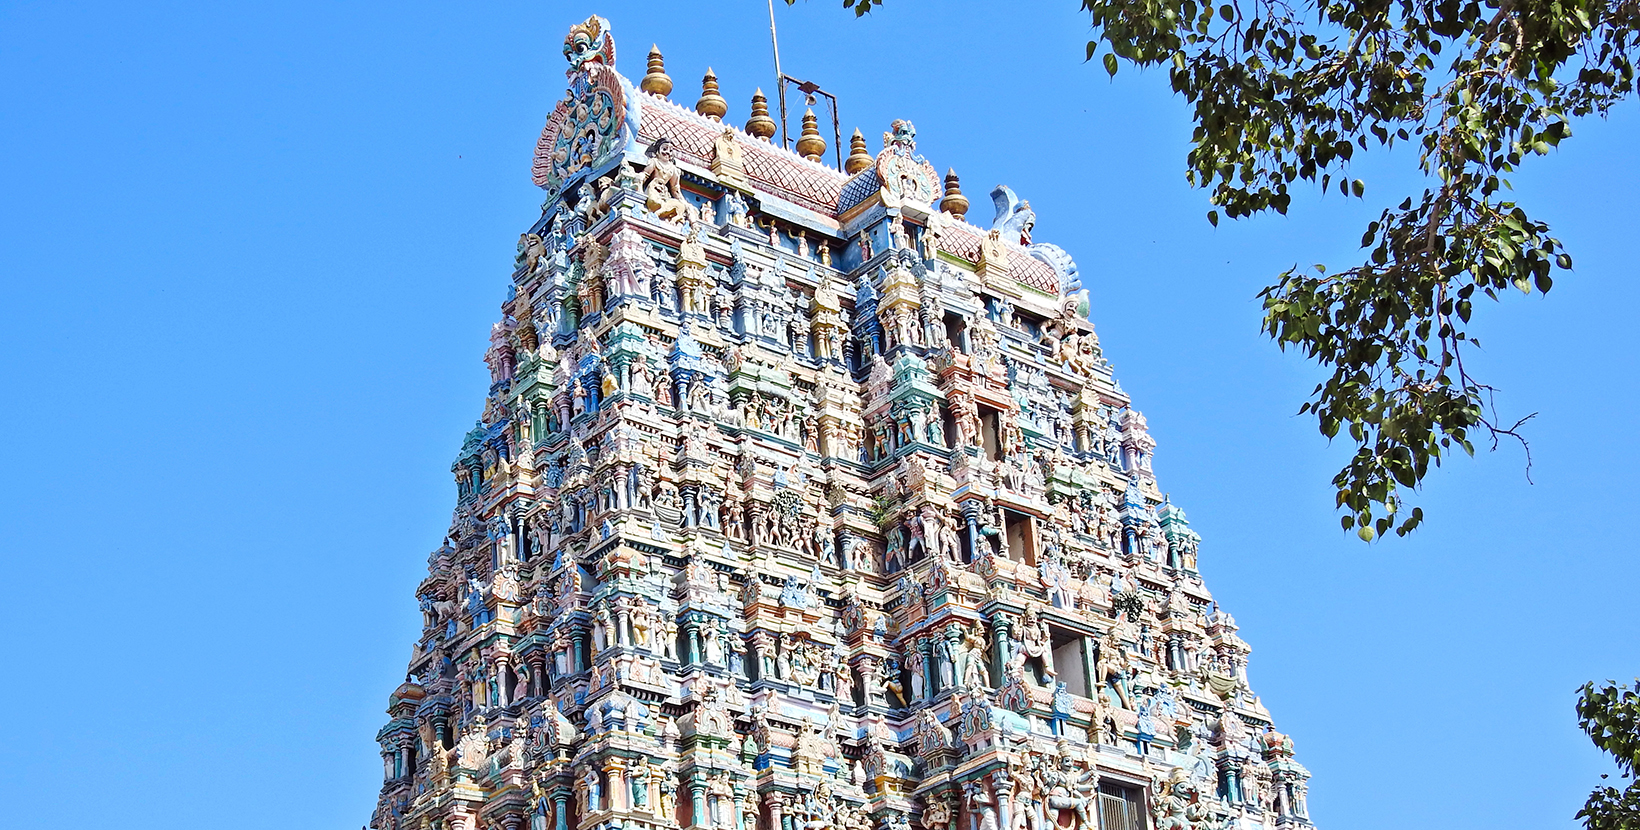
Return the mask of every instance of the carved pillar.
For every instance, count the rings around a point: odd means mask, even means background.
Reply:
[[[686,651],[683,662],[687,665],[697,664],[701,661],[702,647],[700,637],[698,617],[691,615],[682,623],[685,635]]]
[[[1013,805],[1011,795],[1013,788],[1010,771],[1005,767],[993,771],[990,777],[993,792],[998,811],[999,827],[1012,827],[1010,818],[1013,811]],[[1089,797],[1095,810],[1098,802],[1097,786]]]
[[[707,807],[705,799],[705,784],[697,777],[692,777],[689,783],[689,791],[692,814],[691,826],[710,826],[710,820],[707,814]]]
[[[993,643],[991,664],[989,671],[994,686],[1001,686],[1005,679],[1006,663],[1013,650],[1010,633],[1013,623],[1009,616],[999,613],[992,619]],[[1047,659],[1051,661],[1051,653]],[[1003,827],[1009,826],[1004,822]]]
[[[868,655],[857,658],[858,671],[861,678],[864,693],[863,700],[866,705],[887,705],[886,698],[881,678],[881,666],[879,661],[875,658]],[[849,667],[845,666],[843,670],[847,671]]]
[[[936,646],[944,664],[949,665],[951,681],[950,688],[956,688],[962,686],[965,667],[958,662],[959,656],[966,656],[962,646],[962,631],[955,623],[948,623],[944,632],[944,647]],[[946,691],[943,672],[941,679],[941,687],[936,693]]]
[[[516,684],[511,696],[507,694],[507,678],[513,676],[510,669],[511,661],[510,655],[503,653],[496,655],[494,663],[494,676],[495,696],[498,703],[503,706],[511,704],[518,694]]]
[[[609,809],[613,811],[626,811],[630,809],[630,787],[626,779],[626,772],[624,760],[617,758],[610,758],[605,761],[605,770],[607,782]]]
[[[583,630],[577,630],[572,633],[571,638],[573,642],[573,652],[570,660],[573,672],[581,672],[588,668],[586,659],[587,645],[587,633]]]
[[[918,638],[917,643],[917,648],[923,655],[923,681],[922,688],[918,690],[918,700],[931,699],[938,691],[938,681],[939,663],[941,650],[937,646],[936,641],[928,638]]]
[[[551,797],[553,806],[554,830],[568,830],[568,807],[569,791],[560,789],[553,792]]]
[[[684,528],[695,528],[698,524],[698,486],[685,486],[680,489],[683,516],[682,520]]]
[[[980,534],[978,524],[979,502],[972,500],[967,500],[962,503],[962,512],[968,531],[968,541],[967,562],[974,562],[978,560],[979,556],[978,546],[980,542]]]
[[[554,399],[555,408],[557,412],[557,424],[560,430],[565,429],[571,420],[572,412],[569,394],[562,394]]]
[[[435,717],[433,722],[435,737],[441,747],[447,744],[451,743],[450,736],[450,726],[448,720],[442,717]],[[437,747],[430,747],[429,751],[438,751]]]
[[[673,399],[676,410],[680,412],[685,411],[687,406],[688,381],[691,373],[684,371],[677,371],[673,377]]]
[[[618,645],[627,646],[632,645],[631,626],[631,609],[630,605],[616,604],[615,608],[616,640]]]
[[[530,678],[528,696],[541,696],[547,694],[546,681],[546,665],[547,659],[544,652],[538,650],[530,653],[527,658],[527,663],[530,668]]]
[[[1239,760],[1232,758],[1225,758],[1221,762],[1224,778],[1225,790],[1224,797],[1231,802],[1238,803],[1243,801],[1240,776],[1241,769]]]
[[[772,792],[765,795],[764,802],[769,809],[770,815],[770,825],[769,830],[789,830],[788,818],[784,815],[781,794]]]

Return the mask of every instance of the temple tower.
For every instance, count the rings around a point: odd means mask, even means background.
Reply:
[[[856,131],[844,171],[776,147],[761,92],[742,131],[709,76],[694,107],[673,103],[660,49],[650,51],[641,89],[617,72],[609,23],[593,16],[566,37],[568,92],[547,119],[532,171],[547,197],[542,216],[525,231],[487,355],[490,393],[452,468],[458,497],[453,523],[417,591],[425,625],[379,735],[386,778],[370,825],[381,830],[1080,830],[1308,828],[1305,771],[1246,680],[1248,649],[1230,615],[1216,608],[1196,569],[1200,538],[1156,486],[1153,439],[1101,353],[1075,263],[1062,248],[1032,239],[1033,211],[1004,186],[993,192],[994,219],[972,225],[954,173],[943,179],[918,152],[913,124],[895,120],[874,157]]]

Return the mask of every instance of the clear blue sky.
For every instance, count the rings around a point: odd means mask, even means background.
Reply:
[[[0,484],[0,545],[6,586],[0,789],[9,827],[354,828],[367,820],[381,777],[373,736],[420,624],[412,592],[446,527],[455,494],[448,465],[482,405],[486,332],[503,297],[517,236],[539,213],[528,171],[533,144],[563,85],[560,43],[567,26],[596,11],[612,21],[624,74],[638,78],[650,42],[661,44],[681,102],[693,103],[705,67],[715,67],[736,123],[772,74],[763,0],[698,3],[0,3]],[[876,141],[892,117],[912,118],[929,159],[959,171],[980,215],[990,186],[1008,182],[1038,210],[1037,234],[1078,258],[1107,354],[1154,430],[1160,481],[1203,534],[1202,571],[1254,649],[1250,678],[1314,775],[1311,806],[1321,828],[1563,828],[1606,766],[1574,725],[1573,692],[1583,680],[1640,673],[1634,558],[1636,233],[1640,116],[1632,102],[1534,165],[1517,191],[1572,249],[1579,267],[1546,299],[1513,297],[1480,310],[1481,370],[1510,416],[1536,411],[1532,486],[1517,448],[1449,464],[1421,498],[1430,518],[1413,538],[1368,546],[1340,533],[1328,481],[1345,453],[1294,413],[1318,375],[1259,336],[1256,291],[1288,264],[1348,259],[1367,217],[1415,184],[1381,164],[1365,165],[1369,203],[1303,197],[1293,215],[1208,227],[1205,198],[1182,181],[1188,114],[1159,74],[1118,76],[1080,62],[1088,26],[1072,0],[1018,4],[894,0],[862,22],[830,0],[779,9],[786,69],[838,93],[844,122]]]

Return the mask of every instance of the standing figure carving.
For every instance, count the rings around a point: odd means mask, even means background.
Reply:
[[[685,199],[682,192],[680,172],[676,160],[676,151],[669,139],[659,138],[649,146],[645,154],[651,160],[643,174],[641,186],[646,199],[646,205],[659,219],[688,223],[698,219],[693,208]]]

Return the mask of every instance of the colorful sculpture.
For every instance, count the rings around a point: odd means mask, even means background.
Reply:
[[[954,174],[944,182],[917,152],[911,122],[896,120],[874,160],[856,130],[844,172],[772,145],[760,94],[744,133],[714,104],[703,113],[673,103],[658,49],[651,50],[641,92],[617,72],[609,23],[593,16],[565,38],[570,90],[548,119],[533,168],[548,202],[519,240],[511,293],[485,356],[492,382],[482,415],[453,464],[458,500],[449,534],[417,590],[425,625],[379,734],[386,778],[370,825],[381,830],[950,830],[1086,830],[1307,828],[1306,772],[1245,679],[1248,649],[1195,570],[1201,538],[1156,487],[1152,438],[1100,351],[1075,265],[1062,249],[1030,240],[1034,214],[1004,186],[992,227],[971,226]]]

